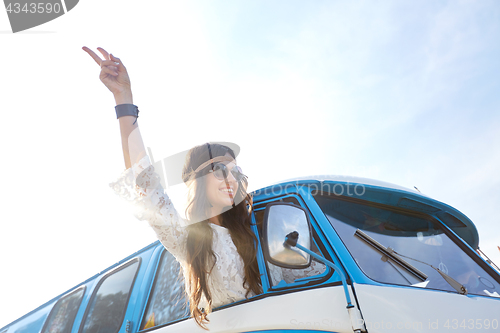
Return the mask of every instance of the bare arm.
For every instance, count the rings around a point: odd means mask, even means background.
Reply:
[[[104,57],[104,60],[87,47],[81,48],[88,53],[97,63],[101,68],[100,79],[113,94],[117,105],[122,104],[133,104],[133,99],[130,81],[127,71],[120,59],[113,56],[103,49],[98,47],[98,49]],[[138,126],[138,122],[135,122],[136,118],[133,116],[123,116],[118,119],[120,128],[123,153],[126,169],[130,168],[133,164],[137,162],[146,155],[142,138]]]
[[[145,156],[145,149],[138,125],[134,116],[123,116],[118,118],[120,129],[122,146],[125,165],[126,169],[130,168],[135,163]],[[133,100],[131,91],[129,93],[113,95],[115,96],[116,105],[123,104],[133,104]]]

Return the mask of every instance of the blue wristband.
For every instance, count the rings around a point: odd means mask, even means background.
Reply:
[[[117,119],[123,116],[131,115],[136,117],[136,119],[133,124],[135,124],[137,120],[138,116],[139,110],[137,106],[133,104],[121,104],[115,106],[115,110],[117,115]]]

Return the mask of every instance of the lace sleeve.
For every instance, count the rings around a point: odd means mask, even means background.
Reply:
[[[321,274],[325,272],[326,266],[322,263],[312,260],[311,264],[308,268],[304,269],[294,269],[282,268],[274,265],[267,261],[271,278],[271,282],[272,286],[276,286],[282,281],[288,284],[295,282],[295,280],[303,278],[310,277]]]
[[[271,279],[270,284],[271,282],[271,286],[277,286],[283,279],[283,275],[282,268],[273,264],[268,261],[267,263],[269,271],[269,274]],[[288,281],[284,281],[287,283],[288,283]]]
[[[325,272],[326,267],[324,264],[312,259],[311,264],[308,268],[304,269],[289,269],[283,268],[283,273],[285,281],[289,283],[293,282],[298,279],[315,276],[315,275],[319,275]]]
[[[187,236],[186,227],[186,222],[179,215],[160,183],[160,176],[154,170],[147,155],[130,168],[125,170],[116,181],[109,184],[115,193],[126,200],[134,206],[134,216],[141,221],[146,220],[156,233],[158,238],[167,250],[180,262],[185,261],[186,252],[185,249],[185,241]]]

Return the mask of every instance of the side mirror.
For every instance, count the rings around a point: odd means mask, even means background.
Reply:
[[[310,250],[311,238],[310,226],[307,213],[304,208],[288,203],[278,202],[267,205],[264,216],[263,227],[263,250],[265,259],[277,266],[294,269],[303,269],[309,267],[311,262],[310,255],[296,248],[284,244],[287,235],[295,231],[300,235],[297,243]]]

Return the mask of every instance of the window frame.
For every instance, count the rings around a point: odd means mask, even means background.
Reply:
[[[164,246],[160,244],[159,246],[160,250],[158,255],[155,256],[155,261],[154,276],[150,284],[150,288],[147,290],[148,294],[146,299],[138,321],[138,325],[137,332],[148,332],[159,328],[168,326],[185,320],[190,319],[190,316],[185,317],[171,321],[167,323],[144,329],[140,329],[143,325],[144,317],[150,301],[153,290],[154,291],[159,274],[159,270],[162,259],[166,252],[172,255]],[[182,269],[182,267],[179,268]]]
[[[334,270],[327,265],[324,273],[310,277],[302,278],[295,282],[282,287],[272,286],[270,282],[271,280],[268,266],[263,254],[262,242],[263,232],[256,226],[255,230],[259,241],[259,250],[257,254],[260,258],[258,258],[261,275],[266,277],[264,295],[273,295],[301,291],[308,289],[338,285],[342,284],[341,280],[329,282],[334,274]],[[284,199],[291,198],[295,199],[301,208],[305,209],[310,222],[311,233],[311,238],[314,244],[324,258],[330,261],[335,254],[324,244],[328,244],[326,238],[317,221],[302,196],[298,193],[284,193],[284,194],[266,198],[255,203],[253,212],[256,224],[257,223],[256,212],[260,212],[265,210],[268,204],[278,202],[289,202],[296,204],[290,201],[284,201]],[[264,289],[264,280],[262,283]]]
[[[127,299],[125,303],[126,305],[123,310],[121,316],[121,320],[122,324],[118,328],[118,330],[113,333],[118,333],[123,325],[123,320],[127,311],[130,300],[131,295],[133,291],[138,274],[141,267],[142,260],[143,259],[139,256],[132,259],[125,263],[102,276],[102,277],[99,281],[95,287],[89,300],[86,306],[85,312],[80,323],[80,326],[77,333],[82,333],[92,307],[91,306],[101,286],[107,278],[120,271],[135,263],[138,263],[136,271],[132,280]]]
[[[40,332],[45,333],[44,331],[47,327],[50,318],[52,313],[59,303],[60,302],[67,297],[68,297],[82,290],[82,294],[78,303],[78,306],[76,311],[72,319],[71,330],[72,331],[77,316],[79,311],[86,292],[86,286],[84,285],[75,289],[59,298],[53,306],[46,318]],[[7,331],[2,331],[2,333],[4,333]]]

